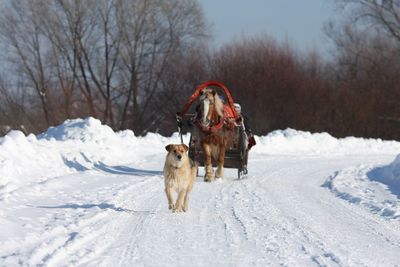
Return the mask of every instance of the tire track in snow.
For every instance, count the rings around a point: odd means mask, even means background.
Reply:
[[[366,266],[387,264],[393,260],[370,256],[375,254],[382,254],[383,250],[395,251],[398,247],[394,248],[391,240],[400,240],[395,231],[388,229],[382,230],[388,222],[373,223],[376,227],[371,228],[371,223],[378,218],[356,206],[344,202],[330,194],[320,187],[325,178],[335,171],[351,164],[351,160],[345,158],[332,163],[329,159],[319,159],[319,164],[303,164],[310,161],[306,159],[297,160],[288,158],[292,168],[282,168],[279,172],[280,165],[278,161],[272,168],[279,171],[266,177],[263,175],[255,180],[255,184],[252,188],[280,212],[276,215],[282,218],[283,224],[287,224],[287,228],[291,234],[286,236],[293,236],[294,243],[304,239],[304,245],[302,249],[304,255],[298,254],[299,257],[310,255],[314,265],[323,266]],[[256,171],[260,173],[265,172],[265,167]],[[360,253],[368,257],[359,257]],[[301,259],[296,259],[297,265]],[[373,250],[382,251],[377,253]],[[294,252],[299,250],[294,248]]]
[[[106,254],[102,255],[102,251],[98,251],[91,260],[87,260],[79,263],[91,266],[125,266],[127,260],[134,261],[141,258],[137,256],[140,252],[138,249],[139,237],[146,228],[146,226],[152,219],[159,209],[158,201],[156,201],[160,194],[160,190],[153,184],[159,181],[152,179],[152,184],[145,188],[137,188],[133,191],[128,191],[121,195],[122,200],[119,205],[123,204],[127,206],[129,212],[126,212],[121,215],[110,218],[106,223],[107,230],[104,239],[106,239],[108,244]],[[125,243],[123,247],[121,247],[121,243]]]
[[[99,253],[105,249],[107,243],[108,229],[113,226],[118,229],[120,220],[118,219],[119,213],[130,211],[122,208],[118,208],[121,204],[125,205],[125,201],[118,200],[131,192],[140,192],[145,187],[154,188],[149,184],[154,183],[154,179],[148,178],[137,181],[137,179],[133,180],[132,184],[126,183],[106,186],[84,194],[77,193],[72,197],[79,203],[85,203],[85,199],[93,201],[95,199],[104,198],[98,203],[106,203],[110,200],[116,203],[111,205],[107,204],[90,204],[86,205],[74,204],[69,204],[57,206],[48,206],[30,207],[34,209],[49,209],[50,213],[42,220],[44,224],[44,232],[35,238],[29,237],[28,242],[24,242],[24,247],[22,251],[18,248],[10,249],[20,251],[11,255],[6,255],[1,257],[0,262],[12,261],[12,257],[19,257],[21,264],[32,266],[56,266],[60,263],[67,264],[74,264],[78,262],[83,258],[87,259],[96,257]],[[118,178],[117,174],[110,177],[107,174],[107,179],[111,181]],[[99,245],[99,240],[106,241],[105,244]],[[62,225],[57,224],[54,222],[62,222]],[[30,255],[27,259],[24,255]],[[117,220],[109,220],[113,218]]]
[[[255,249],[262,252],[258,254],[257,266],[262,266],[266,264],[281,265],[290,265],[302,263],[309,265],[316,265],[315,255],[308,255],[304,251],[300,253],[302,247],[302,243],[308,243],[312,244],[309,242],[300,242],[299,240],[307,241],[306,237],[299,234],[300,230],[295,227],[295,223],[287,219],[277,207],[272,204],[280,199],[269,199],[268,191],[259,192],[262,187],[259,183],[260,179],[264,181],[265,177],[261,177],[253,176],[239,182],[234,195],[236,199],[236,208],[242,216],[237,215],[239,223],[245,231],[248,239],[255,240]],[[283,174],[281,169],[273,169],[268,172],[271,175],[281,175],[285,176],[285,171]],[[332,261],[329,266],[337,266],[338,264]],[[320,254],[329,255],[333,255],[328,252]]]
[[[155,188],[149,184],[154,183],[154,179],[149,178],[130,184],[113,187],[113,186],[104,188],[111,194],[117,207],[125,206],[128,208],[119,208],[107,210],[103,220],[95,222],[80,230],[80,232],[95,232],[91,234],[92,238],[83,237],[68,246],[63,247],[59,252],[59,254],[66,254],[65,251],[69,251],[68,255],[73,255],[78,250],[83,251],[85,245],[87,251],[86,255],[81,254],[79,258],[85,257],[85,262],[89,262],[89,259],[98,257],[103,251],[107,249],[110,244],[114,241],[115,237],[110,230],[119,231],[124,224],[124,219],[128,217],[136,211],[128,209],[131,203],[127,203],[129,199],[124,196],[133,194],[139,196],[134,200],[136,201],[140,200],[143,195],[137,193],[142,191],[144,187]],[[58,262],[66,259],[62,258],[57,261]],[[81,241],[86,240],[86,243]],[[79,259],[74,261],[79,262]],[[122,198],[122,201],[118,200]],[[78,243],[81,245],[76,245]],[[52,266],[57,266],[56,264]]]
[[[273,260],[268,259],[261,254],[257,246],[257,237],[252,234],[252,229],[254,225],[253,221],[254,211],[251,204],[254,196],[248,191],[244,184],[246,180],[235,180],[231,182],[231,185],[226,192],[228,201],[227,201],[225,209],[229,211],[226,215],[225,219],[234,231],[231,231],[232,239],[236,241],[236,244],[232,252],[234,261],[233,259],[232,265],[237,266],[247,266],[251,265],[262,266],[268,266],[276,264]]]
[[[229,258],[231,262],[231,265],[238,265],[245,264],[249,260],[244,254],[248,253],[253,247],[247,235],[247,231],[245,227],[237,213],[235,206],[236,196],[238,193],[237,189],[234,189],[236,182],[234,181],[229,181],[227,185],[221,186],[220,194],[217,200],[221,203],[215,210],[216,214],[219,214],[218,218],[223,226],[225,238],[225,248],[229,253]]]
[[[281,198],[272,198],[270,191],[266,189],[268,187],[260,181],[267,182],[263,176],[263,179],[254,179],[246,186],[251,188],[253,195],[256,196],[255,203],[260,203],[259,206],[269,207],[269,211],[273,216],[266,217],[259,213],[261,220],[269,221],[269,225],[273,226],[268,240],[273,242],[266,242],[266,250],[279,259],[280,264],[287,265],[299,264],[299,262],[308,265],[316,264],[318,266],[342,266],[340,259],[330,250],[326,248],[326,246],[311,230],[305,230],[292,214],[286,214],[285,211],[280,209],[278,203],[284,200]],[[271,172],[270,177],[283,177],[288,176],[291,172],[300,173],[303,177],[307,176],[303,166],[289,169],[281,169]],[[288,254],[287,248],[294,250]],[[268,230],[262,230],[260,232],[268,232]],[[298,254],[300,250],[305,254]],[[276,244],[276,246],[270,246],[270,244]],[[272,241],[270,238],[272,236]]]
[[[145,208],[151,208],[151,210],[148,214],[144,213],[136,218],[134,219],[128,220],[128,223],[125,228],[128,233],[122,234],[128,236],[128,240],[126,241],[127,247],[121,251],[119,266],[124,266],[134,264],[134,262],[141,259],[141,253],[138,240],[145,240],[143,234],[146,230],[146,227],[154,220],[156,212],[160,209],[161,205],[160,200],[155,204],[154,200],[159,199],[159,191],[157,191],[150,197],[150,199],[146,200],[146,204]],[[134,227],[131,226],[134,225]],[[128,230],[131,229],[131,231]]]

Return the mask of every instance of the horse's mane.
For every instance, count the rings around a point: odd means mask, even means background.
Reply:
[[[215,93],[214,98],[215,108],[219,116],[223,117],[224,105],[221,99],[217,93]]]

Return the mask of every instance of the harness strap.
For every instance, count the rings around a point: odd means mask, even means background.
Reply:
[[[200,121],[198,120],[195,121],[195,124],[205,133],[212,133],[222,128],[224,124],[225,120],[222,118],[221,118],[218,124],[211,126],[206,127],[202,125]]]

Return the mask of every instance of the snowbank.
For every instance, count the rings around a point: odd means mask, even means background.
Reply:
[[[400,197],[400,154],[399,154],[392,163],[386,166],[376,168],[372,170],[368,173],[368,175],[371,180],[377,181],[387,185],[392,192]]]
[[[20,186],[28,184],[33,179],[42,179],[49,175],[55,176],[64,174],[69,172],[69,168],[65,165],[61,155],[58,151],[38,141],[34,135],[25,136],[21,131],[12,131],[6,136],[0,139],[0,200],[3,193],[12,191]]]
[[[0,200],[2,193],[9,192],[18,187],[28,184],[32,181],[44,181],[50,177],[81,171],[96,169],[105,165],[119,165],[142,160],[149,160],[154,153],[164,153],[164,147],[169,143],[179,143],[181,138],[176,134],[166,138],[158,134],[150,133],[144,137],[136,137],[132,131],[128,130],[115,133],[110,127],[101,124],[99,120],[93,118],[81,119],[68,120],[58,126],[50,128],[45,132],[37,136],[31,135],[25,136],[21,131],[12,131],[0,140]],[[252,153],[281,154],[324,154],[329,155],[333,154],[398,153],[400,149],[400,142],[365,139],[350,137],[342,139],[337,139],[326,133],[312,133],[288,129],[275,131],[265,136],[256,137],[257,144],[250,153],[250,158]],[[186,135],[183,140],[187,143],[190,136]]]
[[[400,152],[400,142],[392,141],[384,141],[380,139],[369,139],[350,137],[342,138],[338,139],[333,137],[327,133],[313,133],[291,129],[273,131],[266,136],[256,137],[257,145],[251,151],[255,153],[282,154],[315,154],[319,155],[326,154],[333,154],[337,155],[350,154],[396,154]]]
[[[38,134],[38,139],[55,140],[59,141],[74,140],[84,142],[90,142],[92,141],[97,142],[112,141],[116,141],[116,135],[112,129],[106,125],[102,125],[100,121],[96,119],[90,117],[86,119],[81,119],[67,120],[62,124],[58,126],[54,127],[50,127],[47,131],[39,135]]]
[[[148,147],[155,151],[161,151],[170,139],[156,134],[150,134],[144,138],[135,137],[134,133],[128,130],[115,133],[109,126],[102,125],[100,121],[92,118],[69,120],[58,126],[50,128],[45,132],[37,136],[31,135],[25,136],[21,131],[12,131],[0,140],[0,200],[7,196],[7,194],[20,187],[28,185],[33,182],[43,182],[50,178],[80,171],[98,169],[102,166],[124,164],[135,161],[140,157],[142,152]]]
[[[398,155],[394,161],[390,165],[376,167],[371,165],[367,166],[362,165],[349,168],[340,171],[331,176],[323,185],[329,189],[339,197],[344,199],[352,203],[361,205],[366,207],[374,213],[378,214],[388,219],[396,219],[400,218],[400,155]]]

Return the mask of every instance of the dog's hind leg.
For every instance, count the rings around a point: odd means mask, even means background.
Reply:
[[[165,191],[168,201],[168,208],[170,209],[174,209],[173,198],[172,189],[168,187],[167,188],[166,186]]]

